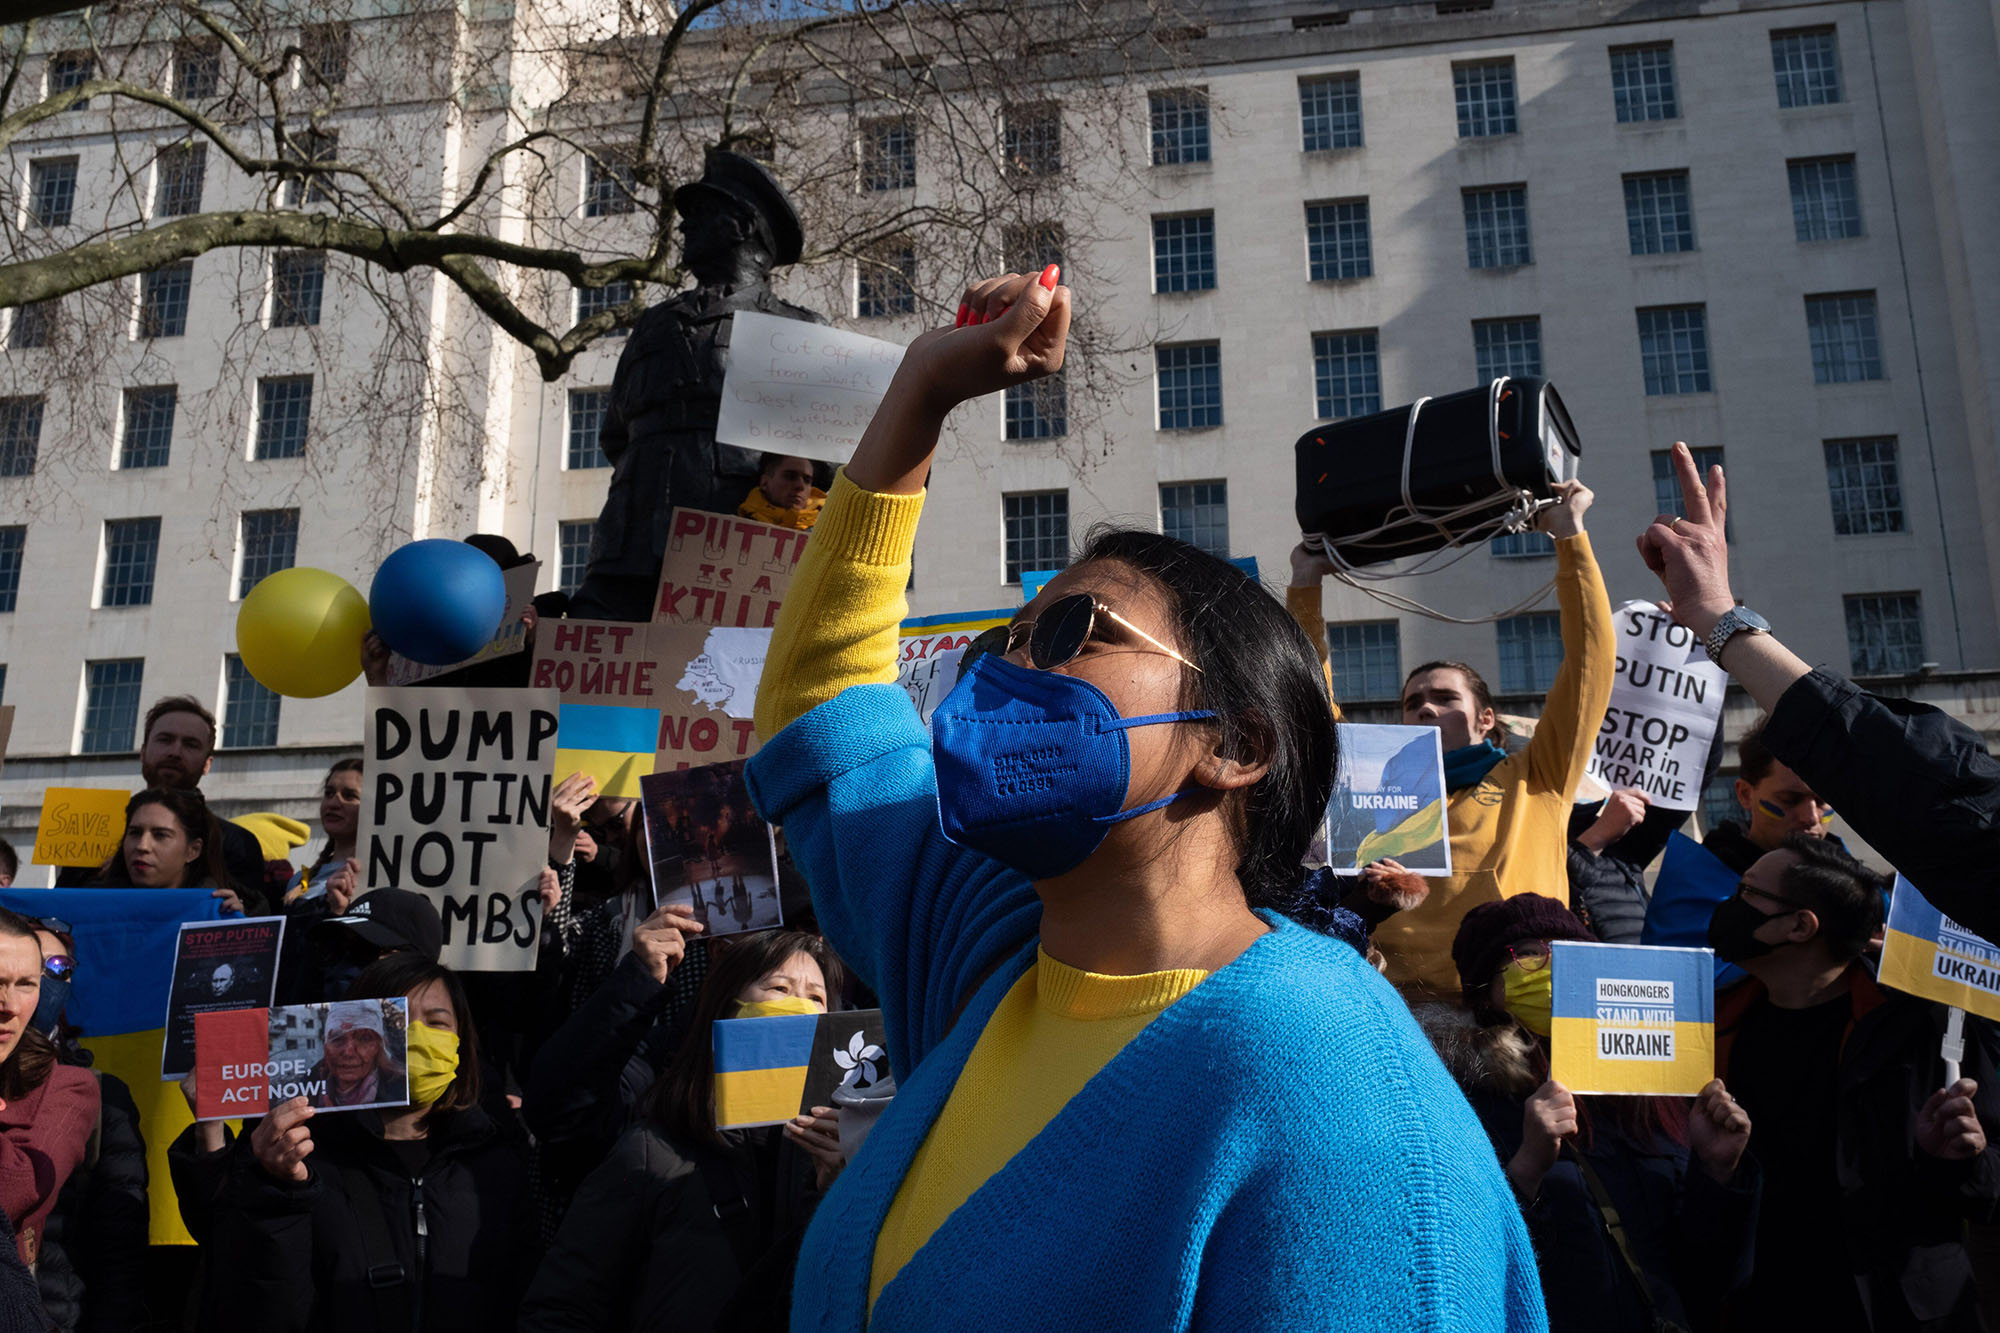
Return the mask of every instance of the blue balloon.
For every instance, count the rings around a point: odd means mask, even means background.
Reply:
[[[394,551],[379,567],[370,588],[369,607],[374,629],[391,649],[416,662],[436,666],[451,665],[473,656],[496,635],[506,611],[506,588],[500,566],[480,549],[455,540],[429,539],[412,542]]]

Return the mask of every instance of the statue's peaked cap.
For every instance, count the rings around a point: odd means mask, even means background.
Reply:
[[[803,246],[803,226],[791,201],[770,171],[752,158],[729,150],[708,149],[702,179],[679,186],[673,195],[676,208],[687,211],[692,200],[705,192],[718,193],[748,208],[763,221],[773,248],[775,266],[793,265],[801,258]]]

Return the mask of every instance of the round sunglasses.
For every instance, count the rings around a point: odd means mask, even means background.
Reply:
[[[1199,673],[1199,667],[1085,592],[1056,598],[1033,620],[1018,621],[984,631],[968,644],[960,660],[961,676],[982,655],[1009,656],[1026,644],[1032,666],[1043,671],[1058,668],[1076,659],[1090,638],[1100,614],[1160,651]]]

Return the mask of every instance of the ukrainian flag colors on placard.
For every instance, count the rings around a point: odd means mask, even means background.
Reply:
[[[653,771],[657,749],[661,710],[561,702],[559,710],[555,772],[557,782],[578,771],[597,778],[599,796],[636,799],[640,794],[638,780]]]
[[[1913,885],[1899,875],[1895,884],[1878,974],[1882,984],[1990,1019],[2000,1020],[2000,948],[1965,929],[1927,901]]]
[[[0,906],[33,917],[55,917],[72,925],[79,971],[66,1010],[70,1024],[82,1030],[82,1044],[93,1053],[95,1070],[126,1082],[139,1111],[149,1174],[150,1239],[153,1244],[193,1244],[193,1240],[182,1224],[168,1166],[167,1149],[194,1118],[177,1083],[160,1081],[165,1019],[179,928],[183,922],[219,920],[221,903],[206,889],[36,889],[0,888]]]
[[[1557,941],[1550,946],[1553,987],[1550,1077],[1575,1093],[1694,1095],[1715,1076],[1713,959],[1710,950]]]
[[[712,1024],[716,1123],[719,1128],[742,1128],[782,1123],[799,1114],[817,1029],[822,1019],[818,1014],[719,1020]]]

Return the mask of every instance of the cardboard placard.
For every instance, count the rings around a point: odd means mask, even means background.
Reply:
[[[941,614],[902,621],[897,683],[907,692],[926,725],[937,706],[957,683],[960,663],[966,646],[985,630],[1010,623],[1012,612],[1003,610]]]
[[[45,792],[31,860],[37,864],[53,866],[99,866],[120,847],[125,825],[125,808],[133,793],[126,790],[52,787]]]
[[[408,1001],[405,996],[198,1013],[194,1017],[196,1118],[203,1121],[265,1115],[271,1107],[303,1095],[320,1112],[410,1105],[407,1047]]]
[[[387,669],[387,686],[401,686],[413,684],[495,659],[524,651],[527,646],[527,627],[522,620],[532,604],[542,564],[538,561],[528,561],[502,571],[507,603],[502,620],[493,638],[475,654],[459,662],[438,666],[416,662],[392,651]]]
[[[755,813],[744,779],[745,760],[650,774],[641,780],[643,819],[656,906],[680,905],[705,924],[705,939],[782,925],[774,831]]]
[[[835,328],[749,311],[734,313],[716,433],[717,441],[755,450],[846,463],[883,397],[906,349],[900,345]]]
[[[1974,934],[1932,905],[1907,879],[1896,876],[1878,974],[1881,984],[2000,1022],[2000,947]]]
[[[1715,1075],[1715,1020],[1714,959],[1710,950],[1556,941],[1550,945],[1553,988],[1551,1031],[1551,1077],[1574,1093],[1696,1095]]]
[[[171,986],[165,1016],[161,1079],[178,1079],[195,1067],[194,1017],[200,1013],[268,1007],[273,1001],[285,920],[283,916],[183,923],[177,936]]]
[[[1614,614],[1618,659],[1611,700],[1596,738],[1588,772],[1608,788],[1637,788],[1658,808],[1693,811],[1700,803],[1705,758],[1723,705],[1728,676],[1709,660],[1695,636],[1650,602],[1632,601],[1619,606]]]
[[[844,1087],[863,1094],[891,1079],[881,1010],[870,1009],[822,1014],[717,1020],[712,1026],[717,1127],[726,1129],[780,1124],[817,1106],[835,1106],[834,1090]]]
[[[1374,861],[1395,860],[1414,874],[1443,877],[1451,875],[1449,835],[1445,815],[1446,792],[1440,733],[1436,727],[1339,723],[1339,769],[1325,819],[1326,863],[1336,874],[1356,874]]]
[[[445,940],[440,961],[460,971],[530,971],[536,963],[541,907],[536,889],[546,859],[558,713],[554,691],[408,687],[369,689],[366,702],[364,779],[358,847],[367,889],[396,887],[426,894],[438,906]]]

